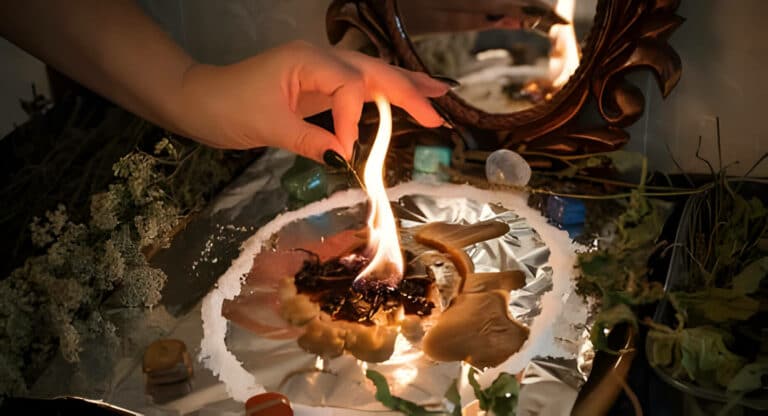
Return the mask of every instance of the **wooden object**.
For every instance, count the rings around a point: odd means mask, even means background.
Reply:
[[[452,116],[454,122],[471,127],[478,138],[479,148],[470,150],[457,140],[453,163],[456,168],[473,159],[483,162],[489,151],[506,148],[533,155],[540,153],[567,155],[609,151],[621,148],[630,138],[624,129],[639,119],[646,104],[642,91],[624,79],[631,70],[648,69],[653,72],[663,97],[668,96],[681,77],[681,59],[667,41],[670,36],[685,20],[676,13],[680,0],[599,0],[592,28],[586,40],[580,65],[567,83],[547,102],[522,111],[506,114],[490,114],[473,107],[452,92],[437,99],[438,104]],[[328,39],[334,44],[340,41],[349,28],[359,29],[369,38],[382,59],[412,70],[428,72],[413,48],[400,17],[396,0],[334,0],[328,10],[326,21]],[[603,121],[602,125],[585,127],[576,117],[588,103],[596,107]]]

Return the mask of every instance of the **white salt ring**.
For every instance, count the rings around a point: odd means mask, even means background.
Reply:
[[[458,196],[482,203],[497,203],[524,218],[532,228],[536,230],[550,251],[548,264],[552,269],[553,288],[541,297],[541,312],[529,326],[530,334],[522,348],[497,367],[486,370],[479,378],[480,384],[487,387],[501,372],[518,373],[536,356],[546,355],[556,342],[553,333],[553,324],[561,316],[564,300],[573,289],[572,273],[576,260],[575,250],[567,233],[549,224],[539,212],[527,205],[527,194],[520,192],[482,190],[471,186],[446,184],[438,186],[410,181],[387,190],[390,200],[396,200],[406,195],[422,195],[434,197],[453,198]],[[203,299],[201,309],[203,333],[199,358],[205,367],[211,370],[225,385],[229,394],[234,400],[245,402],[248,398],[265,391],[263,386],[228,349],[225,342],[228,324],[227,320],[221,313],[224,299],[234,299],[241,290],[241,278],[249,272],[253,264],[254,258],[273,234],[292,222],[335,209],[352,206],[364,201],[366,196],[362,191],[355,189],[336,193],[328,198],[308,205],[298,210],[281,214],[260,229],[251,237],[243,243],[240,255],[219,279],[216,285]]]

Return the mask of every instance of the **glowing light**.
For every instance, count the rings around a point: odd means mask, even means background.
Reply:
[[[396,338],[393,352],[390,358],[382,364],[385,365],[398,365],[414,361],[423,356],[423,352],[419,349],[414,347],[401,333],[398,333]]]
[[[396,384],[400,386],[405,386],[409,384],[417,377],[418,373],[418,368],[407,366],[400,366],[393,371],[393,376]]]
[[[396,287],[402,277],[404,268],[397,227],[384,184],[384,163],[391,138],[392,126],[392,118],[389,102],[382,96],[376,96],[375,100],[380,116],[379,126],[365,166],[363,179],[371,206],[368,222],[369,234],[368,251],[375,253],[370,263],[356,278],[356,283],[362,278],[369,282],[377,281],[391,287]]]
[[[553,25],[549,32],[550,37],[553,41],[553,50],[550,57],[549,65],[550,75],[553,87],[560,87],[564,85],[579,66],[580,60],[580,51],[573,24],[575,4],[575,0],[558,0],[555,9],[558,15],[569,21],[568,25]]]

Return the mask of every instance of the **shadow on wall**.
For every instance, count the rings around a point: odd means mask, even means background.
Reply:
[[[672,36],[670,42],[680,55],[683,63],[683,73],[680,83],[666,100],[662,100],[659,92],[649,74],[642,77],[640,86],[646,90],[646,111],[644,117],[630,129],[633,136],[628,149],[646,153],[653,167],[668,172],[677,172],[669,151],[686,171],[707,172],[707,167],[695,155],[698,138],[702,137],[701,155],[716,167],[718,160],[716,125],[715,117],[720,117],[723,166],[738,161],[728,172],[735,175],[745,173],[768,148],[768,115],[766,110],[768,100],[768,1],[762,0],[744,0],[729,2],[714,0],[683,0],[678,13],[688,20]],[[768,176],[768,163],[764,163],[755,171],[754,176]]]
[[[0,91],[0,139],[12,131],[15,125],[21,124],[28,119],[27,115],[22,109],[19,100],[23,99],[27,100],[32,98],[32,83],[36,86],[37,92],[50,98],[49,87],[45,67],[41,62],[1,37],[0,39]]]

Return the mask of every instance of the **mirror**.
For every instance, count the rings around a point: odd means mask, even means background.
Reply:
[[[457,80],[461,84],[452,91],[468,104],[486,113],[501,114],[518,112],[549,101],[562,87],[579,66],[583,45],[594,21],[597,0],[475,0],[471,2],[464,0],[398,0],[397,5],[405,34],[408,36],[417,55],[429,72]]]
[[[455,145],[452,164],[457,167],[483,162],[491,150],[505,148],[520,152],[529,162],[544,167],[560,156],[613,151],[622,147],[630,138],[625,128],[640,119],[645,106],[644,91],[626,80],[627,73],[639,70],[652,71],[663,98],[678,84],[682,70],[681,59],[667,40],[685,20],[676,14],[681,0],[575,0],[572,20],[576,39],[578,63],[561,74],[570,74],[565,83],[536,97],[523,96],[520,86],[544,79],[540,87],[555,79],[548,71],[524,73],[523,68],[535,67],[540,56],[547,60],[539,66],[548,70],[561,55],[550,39],[551,29],[563,26],[568,21],[558,14],[556,0],[333,0],[326,15],[327,36],[332,45],[339,43],[352,28],[369,40],[364,49],[390,63],[412,70],[432,72],[440,66],[440,76],[454,70],[472,93],[456,90],[432,101],[463,130],[470,131],[476,140],[472,142],[451,136]],[[441,49],[454,48],[461,54],[469,55],[466,64],[446,64],[435,58],[421,57],[439,53],[447,59],[454,56]],[[477,61],[494,69],[476,84],[471,77],[487,69],[473,66]],[[511,76],[498,76],[517,71],[524,74],[510,81]],[[420,39],[428,42],[421,46]]]

